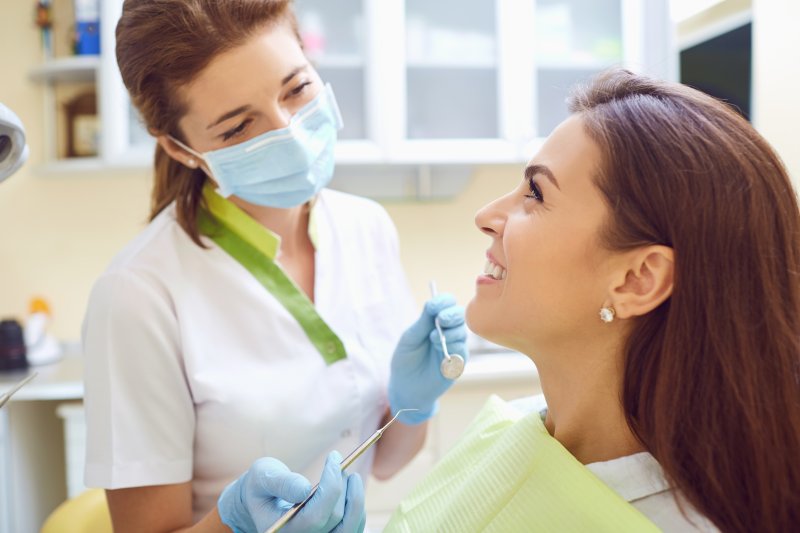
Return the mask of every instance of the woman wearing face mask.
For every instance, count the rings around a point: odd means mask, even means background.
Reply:
[[[665,531],[784,532],[797,530],[800,516],[800,211],[787,173],[771,148],[742,117],[721,103],[689,87],[655,81],[623,71],[611,71],[571,97],[572,116],[559,126],[530,162],[518,187],[477,212],[476,226],[492,239],[487,254],[494,275],[481,275],[466,314],[470,328],[481,336],[529,355],[538,368],[544,397],[514,405],[492,399],[448,456],[402,504],[385,531]]]
[[[86,483],[105,488],[116,531],[264,531],[292,504],[302,501],[318,479],[321,488],[286,527],[286,531],[356,531],[364,528],[363,486],[359,474],[388,478],[411,459],[424,442],[427,419],[435,413],[437,397],[453,383],[439,374],[440,345],[429,342],[438,316],[453,352],[465,353],[464,312],[446,295],[427,303],[421,317],[401,336],[414,319],[405,279],[399,263],[396,233],[386,213],[373,202],[325,189],[333,173],[333,148],[341,121],[332,88],[325,86],[303,54],[289,0],[126,0],[117,30],[117,57],[124,83],[149,130],[158,138],[151,223],[114,261],[93,289],[83,327],[88,439]],[[340,452],[349,452],[400,409],[409,408],[375,446],[343,475],[339,470]]]

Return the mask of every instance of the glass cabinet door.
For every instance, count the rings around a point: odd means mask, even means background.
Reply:
[[[364,12],[362,0],[296,0],[295,7],[301,35],[307,56],[318,71],[323,81],[331,84],[343,117],[344,127],[339,133],[339,139],[362,139],[367,138],[365,112],[365,87]]]
[[[498,100],[498,77],[496,8],[494,0],[478,0],[467,2],[460,0],[405,0],[406,58],[406,87],[407,95],[406,138],[411,139],[489,139],[499,137]]]
[[[537,133],[541,137],[547,136],[568,114],[565,99],[570,88],[576,83],[585,81],[604,69],[623,61],[622,33],[622,0],[534,0],[534,21],[532,34],[533,52],[535,66],[533,83]]]
[[[128,110],[129,108],[128,119],[128,129],[129,143],[132,148],[138,152],[152,152],[155,146],[155,140],[148,132],[145,125],[138,112],[131,103],[127,100]]]

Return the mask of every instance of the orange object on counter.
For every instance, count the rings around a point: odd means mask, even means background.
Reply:
[[[39,297],[35,297],[30,300],[29,307],[29,313],[34,314],[32,313],[42,312],[50,316],[51,314],[50,307],[48,303],[44,298]]]

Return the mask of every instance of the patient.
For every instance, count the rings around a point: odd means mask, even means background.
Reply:
[[[484,337],[528,355],[538,367],[546,405],[512,405],[493,398],[453,450],[400,506],[385,531],[644,531],[659,528],[665,531],[796,532],[800,516],[800,212],[787,172],[768,144],[748,123],[728,107],[692,89],[615,70],[602,75],[570,97],[572,116],[558,127],[528,165],[519,187],[482,208],[475,217],[478,228],[490,237],[488,275],[481,275],[466,314],[470,328]]]

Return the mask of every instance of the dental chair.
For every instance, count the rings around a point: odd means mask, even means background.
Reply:
[[[89,489],[75,497],[65,501],[60,505],[49,515],[42,528],[40,533],[113,533],[112,523],[106,500],[104,489]]]

